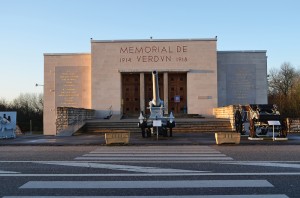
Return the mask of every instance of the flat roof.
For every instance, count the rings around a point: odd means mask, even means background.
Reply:
[[[265,53],[268,51],[266,50],[234,50],[230,51],[217,51],[217,53]]]
[[[134,42],[179,42],[196,41],[217,41],[217,37],[213,37],[215,38],[202,38],[184,39],[150,39],[152,38],[146,39],[137,39],[119,40],[95,40],[91,39],[91,43],[117,43]]]
[[[91,53],[44,53],[44,56],[67,56],[82,55],[91,55]]]
[[[117,70],[121,73],[139,73],[143,72],[144,73],[149,72],[151,73],[154,69],[122,69]],[[159,72],[188,72],[192,70],[188,69],[156,69],[155,70]]]

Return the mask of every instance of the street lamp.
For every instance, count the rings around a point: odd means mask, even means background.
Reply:
[[[35,85],[36,87],[40,86],[44,86],[44,85],[36,83]]]

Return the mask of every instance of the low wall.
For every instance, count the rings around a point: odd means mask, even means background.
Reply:
[[[58,133],[63,130],[72,125],[78,124],[84,121],[85,120],[94,119],[95,111],[96,110],[90,109],[79,108],[67,107],[57,107],[57,109],[56,116],[57,114],[56,123],[56,133]]]
[[[234,116],[235,110],[239,107],[235,105],[229,105],[229,106],[214,108],[213,109],[213,115],[217,118],[229,119],[231,124],[232,129],[235,129],[235,121]]]

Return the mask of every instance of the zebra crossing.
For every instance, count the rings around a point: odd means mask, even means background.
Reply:
[[[66,196],[69,198],[79,198],[77,197],[96,198],[108,197],[115,198],[121,197],[134,198],[155,198],[159,197],[164,198],[178,197],[189,198],[195,197],[204,198],[249,198],[288,198],[288,196],[284,194],[229,194],[205,195],[199,194],[193,195],[185,194],[178,195],[174,194],[170,195],[139,195],[132,196],[128,195],[124,196],[105,195],[100,191],[103,189],[112,191],[117,194],[118,190],[126,189],[128,192],[130,189],[137,190],[141,189],[153,191],[153,189],[175,190],[182,189],[187,190],[196,189],[219,188],[226,189],[223,191],[228,192],[228,189],[245,188],[275,188],[268,180],[177,180],[173,181],[167,180],[161,180],[153,181],[155,180],[133,181],[43,181],[38,180],[34,181],[29,181],[19,187],[20,190],[33,190],[37,193],[43,194],[43,190],[50,190],[58,196],[3,196],[3,198],[26,198],[30,197],[37,198],[54,198],[67,197],[65,196],[59,196],[56,191],[61,189],[65,192],[70,189],[70,194],[74,195],[74,191],[80,191],[80,189],[85,189],[92,190],[102,195],[100,196]]]
[[[59,192],[70,192],[67,198],[76,198],[80,197],[93,198],[101,198],[106,197],[117,198],[121,197],[132,198],[168,198],[175,197],[192,198],[196,197],[203,198],[287,198],[288,196],[284,194],[271,194],[269,189],[275,189],[275,186],[269,181],[265,179],[237,179],[227,178],[217,179],[218,177],[208,179],[203,177],[206,174],[214,174],[209,171],[191,170],[187,170],[172,168],[164,168],[160,167],[156,164],[152,167],[151,165],[141,166],[140,165],[151,163],[177,163],[179,167],[184,167],[178,163],[194,162],[199,163],[212,162],[221,163],[235,163],[234,159],[224,154],[209,146],[168,146],[164,147],[160,146],[147,146],[145,147],[100,147],[86,154],[75,157],[73,161],[54,161],[36,162],[43,164],[60,166],[79,167],[117,171],[116,173],[88,174],[78,177],[74,180],[69,177],[71,179],[66,179],[66,175],[62,175],[62,177],[54,176],[50,179],[45,176],[38,179],[32,177],[22,184],[18,186],[18,190],[26,194],[26,192],[35,192],[35,196],[3,196],[3,198],[59,198],[64,197]],[[247,192],[239,191],[241,189],[268,189],[265,194],[246,191]],[[209,193],[206,195],[203,191],[208,193],[210,188],[213,188],[215,193]],[[43,192],[53,192],[49,196],[45,196]],[[82,192],[87,192],[87,195],[82,196]],[[124,195],[125,190],[129,193]],[[145,190],[147,193],[140,193]],[[72,174],[73,178],[77,174]],[[193,175],[193,179],[188,177]],[[94,192],[90,195],[89,191]],[[263,193],[263,190],[258,191]],[[230,194],[229,192],[236,192]],[[148,196],[147,192],[150,192]]]
[[[77,160],[94,161],[109,162],[140,162],[155,163],[158,161],[161,163],[165,162],[180,163],[186,163],[204,161],[228,161],[233,159],[212,148],[208,146],[189,146],[184,148],[177,146],[168,146],[164,147],[158,146],[144,146],[142,147],[102,147],[74,159]]]

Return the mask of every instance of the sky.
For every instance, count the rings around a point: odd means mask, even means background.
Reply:
[[[1,78],[0,99],[11,101],[22,93],[43,93],[43,86],[35,87],[36,83],[43,85],[44,53],[90,53],[90,38],[97,40],[142,39],[174,39],[197,38],[211,38],[218,37],[217,50],[267,50],[268,62],[268,69],[279,69],[281,64],[288,62],[297,69],[300,69],[300,0],[186,0],[63,0],[0,0],[0,74]]]

